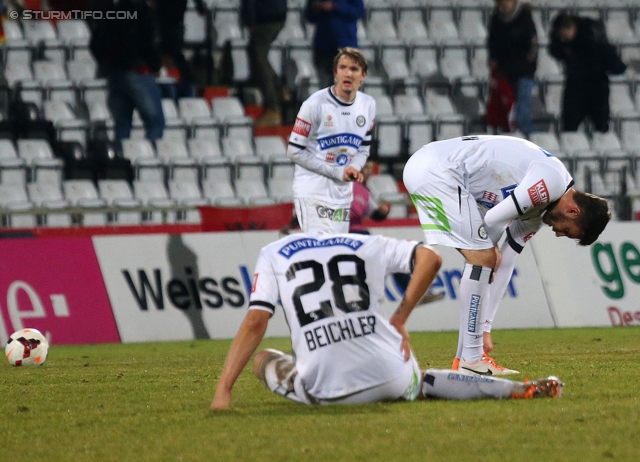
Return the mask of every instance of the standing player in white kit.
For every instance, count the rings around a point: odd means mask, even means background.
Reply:
[[[263,350],[254,359],[254,373],[273,392],[297,402],[307,404],[356,404],[383,401],[412,400],[428,396],[451,399],[556,397],[561,394],[563,385],[555,376],[526,383],[472,375],[449,370],[429,370],[421,372],[411,349],[405,324],[413,308],[424,293],[440,267],[440,256],[431,248],[413,241],[402,241],[381,236],[353,234],[325,235],[316,233],[291,235],[263,247],[257,262],[248,312],[230,348],[211,406],[214,410],[230,408],[233,385],[263,338],[270,318],[281,303],[291,334],[293,356],[274,350]],[[407,288],[403,301],[389,320],[382,306],[385,274],[408,271],[414,274]]]
[[[466,261],[460,285],[461,315],[458,347],[453,367],[483,375],[505,375],[518,372],[497,365],[486,353],[492,350],[491,327],[499,303],[503,296],[515,266],[516,259],[526,242],[545,224],[551,226],[557,237],[565,236],[577,240],[579,245],[591,245],[598,237],[611,218],[606,199],[573,190],[573,180],[561,161],[535,144],[518,138],[503,136],[467,136],[433,143],[424,146],[409,158],[404,170],[404,182],[416,207],[427,244],[448,246],[458,249]],[[500,250],[495,246],[506,229],[507,237]],[[439,261],[433,260],[432,267],[439,266]]]
[[[303,232],[316,231],[323,233],[335,233],[348,232],[350,203],[352,199],[352,181],[364,181],[361,172],[368,157],[376,108],[374,99],[358,90],[367,75],[367,62],[359,50],[347,47],[339,50],[334,62],[335,84],[314,93],[302,104],[290,136],[287,154],[296,163],[293,187],[295,211]]]

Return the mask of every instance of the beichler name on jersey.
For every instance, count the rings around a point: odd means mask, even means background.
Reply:
[[[342,133],[323,138],[318,138],[317,142],[321,150],[329,149],[334,147],[343,146],[353,147],[351,148],[357,149],[361,146],[363,139],[362,137],[352,134],[346,133]]]
[[[298,239],[289,243],[277,252],[288,259],[296,253],[302,250],[317,248],[337,246],[344,246],[353,249],[354,252],[363,245],[362,241],[344,237],[334,237],[321,240],[309,238]]]
[[[309,352],[310,351],[343,341],[353,340],[373,334],[375,334],[376,321],[376,317],[371,315],[365,316],[358,316],[354,318],[345,318],[314,327],[303,332]]]

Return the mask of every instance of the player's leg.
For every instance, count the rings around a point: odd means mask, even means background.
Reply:
[[[473,371],[486,373],[489,369],[482,364],[483,356],[483,334],[484,328],[482,313],[490,297],[490,285],[496,258],[494,248],[482,250],[461,250],[467,261],[464,268],[459,287],[459,296],[461,303],[461,309],[459,333],[459,348],[456,356],[460,359],[460,367],[468,370],[470,365],[478,365],[479,369],[474,366]]]
[[[422,373],[416,359],[412,353],[409,361],[403,361],[399,374],[395,379],[380,385],[369,388],[349,395],[334,399],[316,399],[316,403],[322,405],[345,404],[364,404],[378,402],[407,401],[413,401],[418,399],[421,389],[421,383]]]
[[[486,399],[518,399],[541,398],[547,397],[551,398],[560,397],[562,393],[564,385],[558,378],[552,376],[530,382],[518,382],[505,379],[461,373],[451,370],[429,369],[424,372],[422,387],[422,396],[426,398],[435,398],[457,400]]]
[[[298,374],[292,356],[280,351],[272,349],[265,349],[255,355],[253,369],[254,375],[268,387],[272,392],[298,403],[309,404],[313,403],[302,387],[298,378]]]

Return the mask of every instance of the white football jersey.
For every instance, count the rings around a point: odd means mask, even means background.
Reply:
[[[385,295],[385,274],[410,272],[415,248],[419,244],[414,241],[401,241],[376,235],[343,234],[330,236],[315,234],[294,234],[263,247],[257,262],[249,308],[275,312],[277,303],[281,303],[289,326],[297,370],[308,393],[316,399],[337,398],[385,383],[398,377],[401,373],[404,360],[400,351],[401,335],[389,324],[382,305]]]
[[[289,141],[289,148],[304,150],[326,166],[344,167],[351,164],[360,171],[368,157],[375,115],[375,100],[370,96],[358,91],[353,102],[345,103],[337,98],[329,87],[313,93],[302,105],[296,119]],[[312,198],[338,204],[350,203],[352,196],[352,182],[343,182],[315,172],[296,164],[293,187],[294,196]]]
[[[464,176],[467,189],[482,206],[489,210],[514,192],[514,200],[519,213],[524,218],[540,214],[548,204],[559,199],[573,183],[572,177],[560,160],[542,148],[526,140],[507,136],[488,136],[469,136],[436,142],[427,145],[438,152],[438,162],[442,169],[456,171]]]

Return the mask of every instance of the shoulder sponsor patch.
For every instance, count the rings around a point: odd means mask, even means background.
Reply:
[[[293,132],[302,136],[307,137],[309,136],[311,129],[311,124],[297,117],[293,127]]]
[[[534,207],[540,205],[549,203],[550,197],[548,189],[544,180],[540,180],[528,189],[528,193],[532,203]]]

